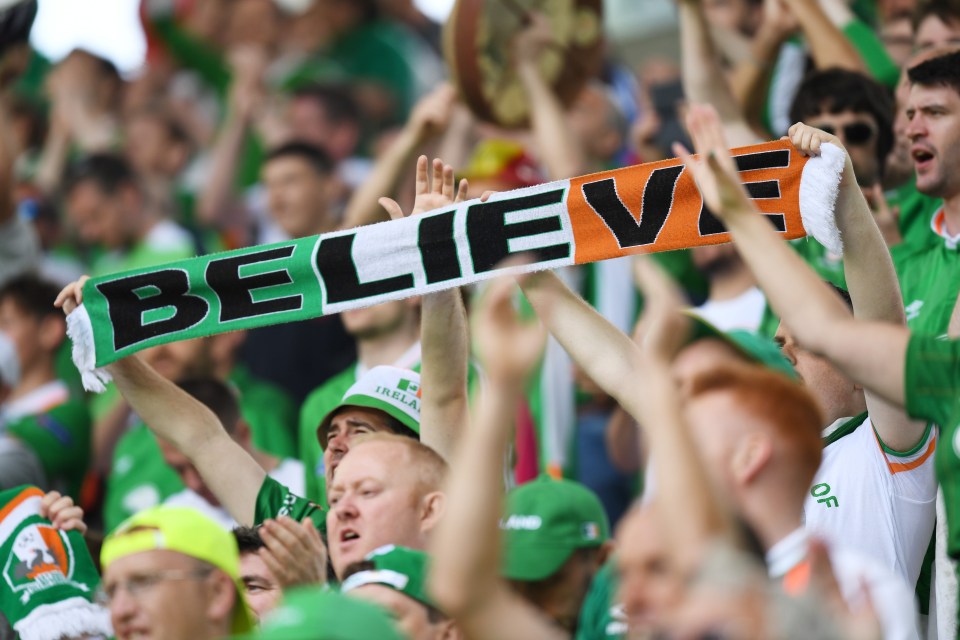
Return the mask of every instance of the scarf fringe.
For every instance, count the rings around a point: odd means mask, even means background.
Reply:
[[[69,638],[89,636],[107,638],[113,635],[108,610],[96,605],[81,597],[73,597],[55,603],[41,605],[13,625],[21,640],[60,640],[65,637]]]
[[[803,178],[800,185],[799,205],[802,222],[806,232],[833,254],[839,257],[843,255],[843,243],[835,217],[835,210],[843,168],[846,160],[845,152],[833,144],[822,144],[820,157],[811,158],[803,167]]]
[[[113,380],[108,371],[102,368],[96,368],[96,353],[92,323],[85,307],[81,305],[67,316],[67,334],[72,342],[72,358],[75,365],[80,372],[84,389],[92,392],[101,393],[106,390],[106,384]]]

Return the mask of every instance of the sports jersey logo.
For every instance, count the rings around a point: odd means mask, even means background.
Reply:
[[[34,593],[61,584],[70,584],[87,590],[86,586],[75,583],[71,580],[74,568],[74,555],[66,536],[48,524],[31,524],[24,528],[17,534],[12,547],[13,553],[8,557],[3,572],[5,580],[11,590],[18,594],[22,603],[27,603]]]
[[[511,530],[538,530],[542,525],[542,520],[540,516],[532,515],[512,515],[505,521],[501,520],[500,525],[500,529]]]
[[[919,317],[921,309],[924,306],[925,302],[921,300],[915,300],[905,307],[906,320],[909,322]]]

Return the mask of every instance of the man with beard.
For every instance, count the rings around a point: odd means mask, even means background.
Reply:
[[[318,438],[318,426],[329,413],[340,404],[345,392],[372,368],[385,365],[406,369],[418,369],[420,362],[420,301],[418,297],[405,300],[388,302],[357,310],[345,311],[340,316],[345,329],[356,341],[358,359],[344,370],[310,393],[301,408],[299,422],[299,456],[305,467],[306,497],[316,501],[325,501],[325,475],[332,470]]]
[[[923,61],[909,69],[910,92],[906,112],[908,123],[905,132],[911,143],[910,151],[916,173],[916,187],[919,192],[942,200],[942,206],[930,219],[929,224],[935,236],[930,242],[896,247],[892,253],[899,278],[909,326],[914,333],[938,336],[946,334],[957,335],[957,328],[950,328],[960,287],[960,261],[957,247],[960,240],[960,53],[953,52]]]

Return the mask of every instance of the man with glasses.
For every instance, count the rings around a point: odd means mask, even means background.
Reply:
[[[800,122],[837,136],[847,151],[853,166],[857,182],[869,199],[876,185],[882,184],[887,157],[894,144],[893,128],[894,112],[893,100],[885,88],[863,74],[841,69],[831,69],[809,73],[800,86],[790,110],[790,122]],[[824,279],[844,289],[846,285],[841,257],[833,255],[817,242],[808,238],[791,243],[807,263]]]
[[[101,554],[103,596],[108,605],[117,640],[136,638],[164,640],[206,640],[251,631],[252,621],[240,583],[237,543],[232,534],[198,512],[185,508],[159,506],[142,512],[127,520],[105,540]]]

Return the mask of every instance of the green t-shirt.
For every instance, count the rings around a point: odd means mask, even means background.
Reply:
[[[106,494],[103,513],[105,531],[110,532],[126,519],[139,511],[160,504],[170,496],[181,491],[185,488],[178,475],[164,460],[156,438],[146,425],[139,423],[122,436],[115,447],[110,473],[107,479]]]
[[[77,498],[88,467],[90,455],[91,418],[86,404],[80,399],[72,398],[61,404],[36,415],[25,416],[6,425],[6,431],[25,444],[35,453],[52,485]]]
[[[296,406],[291,397],[278,387],[255,376],[245,367],[238,365],[233,368],[228,381],[235,385],[240,394],[240,407],[243,418],[250,426],[255,446],[262,451],[281,458],[295,458],[297,453],[294,435],[294,427],[296,423]]]
[[[323,463],[323,453],[317,437],[317,428],[327,413],[337,406],[346,392],[357,381],[357,364],[354,363],[309,394],[301,408],[299,422],[299,459],[304,463],[306,496],[325,505],[325,469]]]
[[[934,198],[916,191],[915,182],[911,181],[887,194],[887,202],[890,207],[899,209],[898,224],[903,243],[908,245],[927,244],[937,241],[938,237],[931,227],[931,218],[943,204],[942,199]]]
[[[954,560],[960,559],[960,340],[941,340],[934,337],[914,334],[910,337],[906,358],[904,376],[904,389],[906,409],[910,416],[934,422],[940,426],[939,442],[935,454],[935,469],[945,498],[948,532],[947,551]]]
[[[595,576],[582,606],[578,627],[575,636],[575,640],[598,640],[617,639],[626,637],[627,629],[627,623],[621,607],[614,602],[616,595],[618,581],[615,568],[612,561],[608,561]]]
[[[306,518],[310,518],[319,531],[325,535],[326,531],[326,516],[327,510],[322,506],[297,495],[292,494],[288,488],[269,476],[266,476],[264,482],[259,491],[256,500],[254,519],[255,526],[261,524],[264,520],[276,518],[280,516],[287,516],[297,521],[302,521]]]
[[[165,220],[156,224],[146,237],[137,242],[128,250],[111,251],[103,254],[95,260],[91,268],[91,276],[96,277],[136,269],[150,267],[195,256],[197,248],[188,232],[171,221]]]
[[[946,334],[950,318],[960,292],[960,252],[955,248],[950,248],[944,239],[935,242],[912,245],[902,244],[893,248],[891,252],[900,284],[908,325],[911,332],[924,335],[941,336]]]

